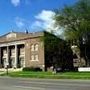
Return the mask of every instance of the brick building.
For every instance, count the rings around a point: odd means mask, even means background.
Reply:
[[[62,43],[57,42],[60,41],[64,41],[59,39],[57,37],[53,35],[46,32],[41,32],[31,33],[25,32],[27,33],[21,32],[11,32],[9,33],[8,33],[0,37],[0,68],[6,68],[8,64],[9,69],[10,68],[15,68],[32,67],[39,67],[44,70],[53,65],[54,62],[53,61],[61,59],[60,56],[61,56],[60,49],[61,51],[60,47],[60,44]],[[53,38],[56,38],[55,42],[53,43],[57,43],[56,46],[52,44],[51,46],[47,43],[45,45],[45,40],[42,40],[42,37],[46,37],[47,34],[53,37],[49,41],[49,42],[53,41]],[[46,50],[49,45],[49,51],[47,50]],[[62,46],[64,45],[61,45],[61,47]],[[52,49],[51,51],[50,48]],[[70,63],[69,65],[71,65]]]

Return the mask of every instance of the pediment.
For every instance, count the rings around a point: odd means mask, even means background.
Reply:
[[[11,38],[16,38],[16,33],[12,32],[6,35],[7,40],[8,39]]]

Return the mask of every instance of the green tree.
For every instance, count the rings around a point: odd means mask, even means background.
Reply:
[[[64,32],[64,36],[66,40],[70,41],[70,43],[75,44],[79,47],[81,54],[80,52],[80,56],[85,58],[86,60],[87,67],[89,64],[90,66],[90,52],[89,54],[90,46],[89,48],[90,44],[90,0],[78,0],[74,5],[70,6],[66,6],[62,9],[61,10],[57,10],[56,14],[54,18],[56,22],[55,25],[59,27],[59,28],[63,28]]]
[[[59,67],[63,69],[61,70],[67,69],[72,70],[73,68],[73,64],[72,60],[73,62],[72,56],[72,52],[70,47],[65,40],[63,40],[52,34],[47,32],[44,32],[44,37],[41,37],[41,40],[44,41],[45,55],[45,59],[46,61],[45,62],[46,66],[45,64],[47,70],[47,66],[48,67],[54,66],[52,67],[57,68]]]
[[[64,33],[66,40],[75,40],[79,41],[77,40],[82,41],[80,40],[84,37],[82,36],[87,36],[87,35],[90,31],[90,0],[79,0],[77,3],[71,6],[66,6],[61,10],[57,10],[54,20],[55,18],[56,22],[55,24],[57,24],[55,25],[61,28],[63,27],[64,31]],[[78,42],[77,44],[79,44]]]

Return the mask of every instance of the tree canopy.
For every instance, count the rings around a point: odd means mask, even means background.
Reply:
[[[55,25],[59,27],[60,28],[64,27],[62,28],[64,28],[64,32],[65,38],[71,40],[76,40],[74,39],[78,40],[84,36],[87,36],[88,33],[90,33],[90,0],[79,0],[79,1],[74,4],[75,5],[70,6],[66,6],[62,9],[57,10],[56,14],[54,18],[56,22]]]

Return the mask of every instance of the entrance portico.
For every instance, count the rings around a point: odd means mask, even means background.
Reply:
[[[6,68],[8,64],[9,69],[10,68],[20,68],[25,67],[25,44],[21,42],[17,43],[19,42],[16,42],[12,43],[5,43],[0,45],[0,68]]]

